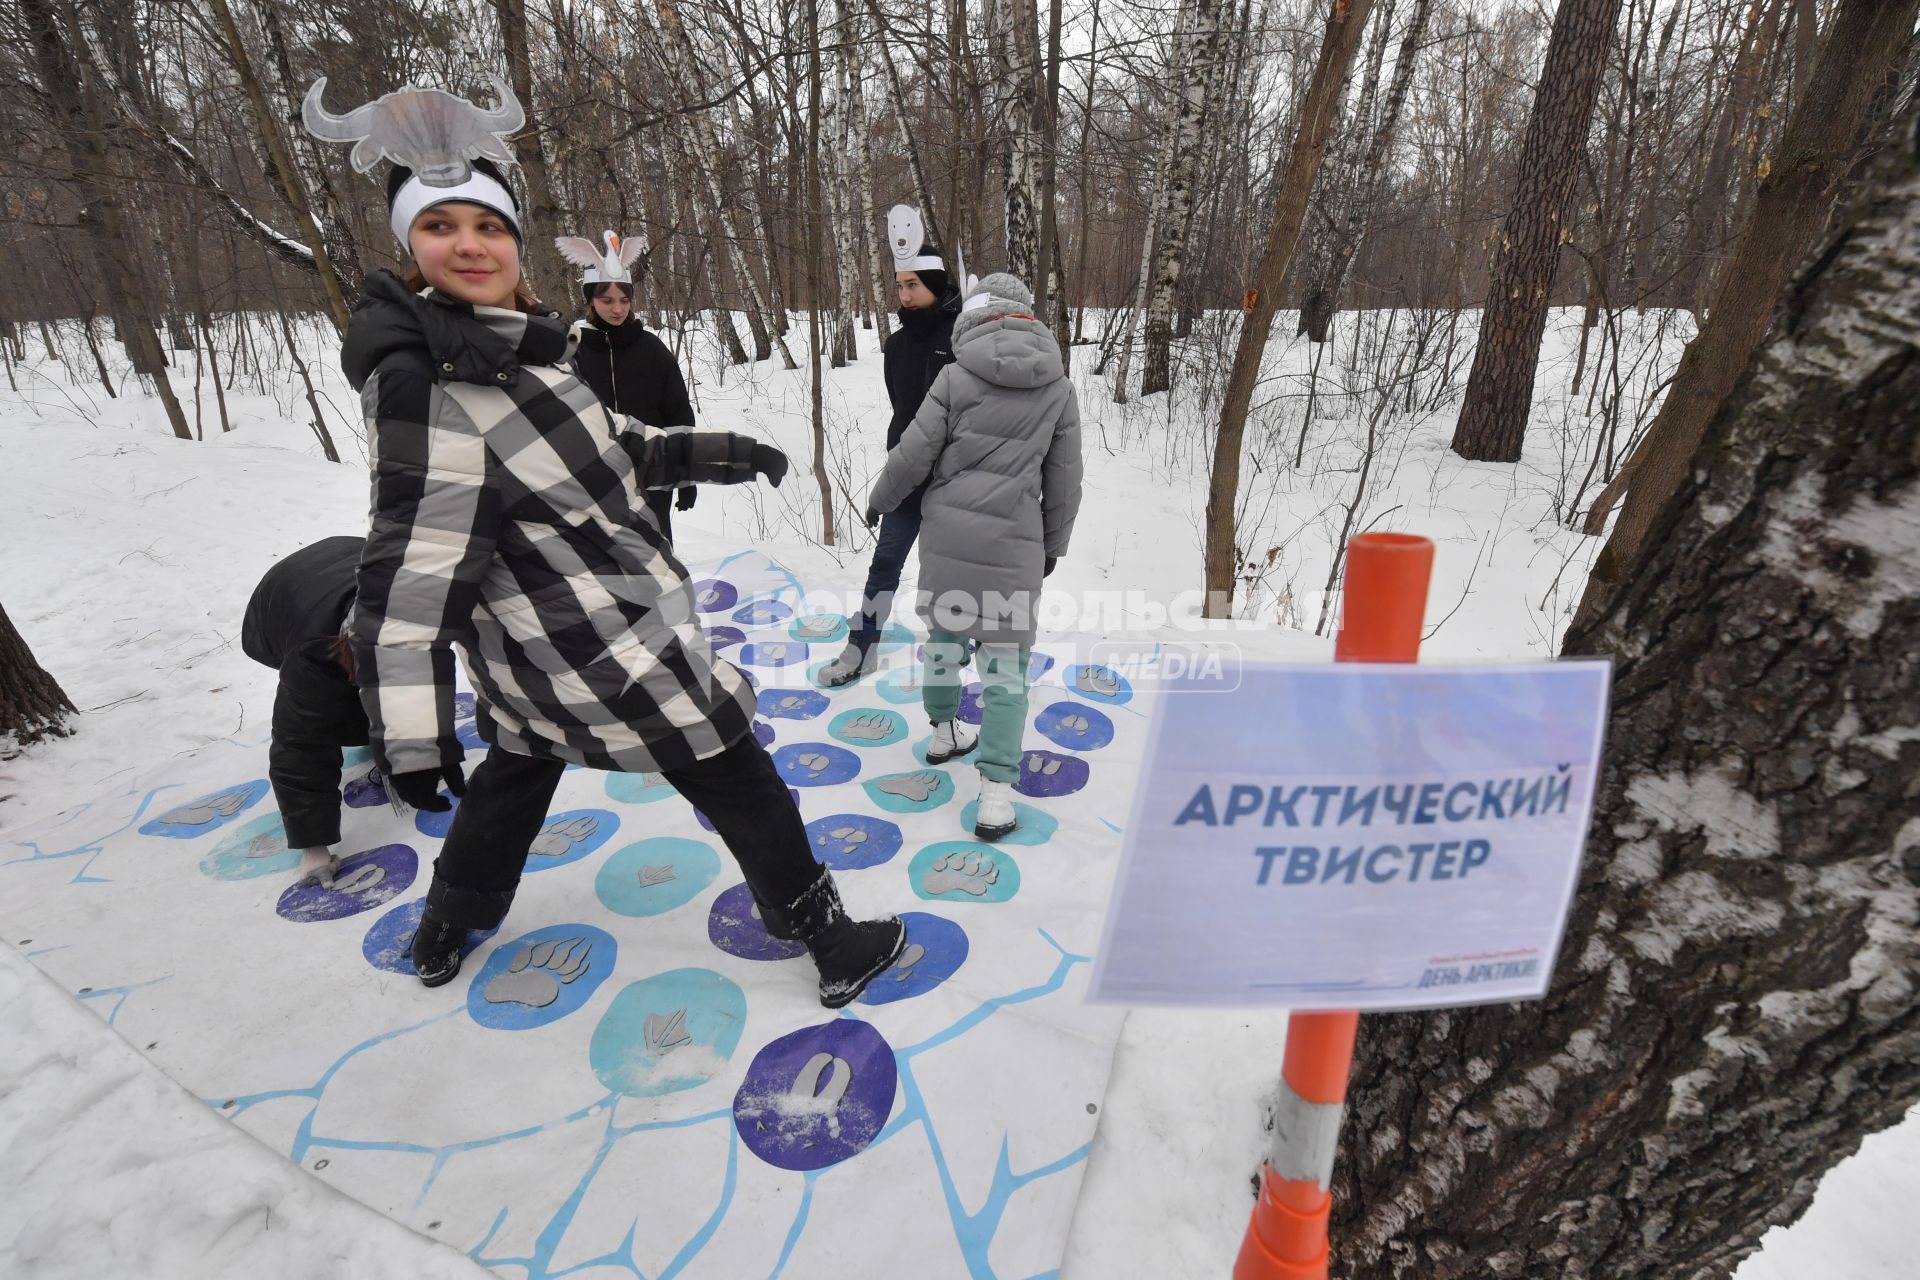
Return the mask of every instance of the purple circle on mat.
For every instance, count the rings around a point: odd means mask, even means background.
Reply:
[[[349,808],[364,808],[387,804],[389,797],[380,772],[376,766],[366,774],[346,784],[343,789],[343,802]]]
[[[1035,798],[1058,797],[1078,792],[1087,785],[1090,770],[1087,762],[1075,756],[1044,750],[1030,750],[1023,753],[1020,765],[1020,775],[1014,785],[1014,791]]]
[[[314,885],[295,884],[283,891],[275,909],[282,918],[299,924],[342,919],[377,908],[406,891],[417,876],[418,858],[412,847],[396,844],[370,849],[341,860],[330,888]]]
[[[721,579],[706,579],[690,584],[696,607],[701,613],[717,613],[732,608],[738,599],[738,590],[733,584]]]
[[[805,946],[800,941],[776,939],[769,934],[755,910],[755,902],[747,885],[742,883],[720,894],[710,909],[708,928],[710,941],[721,950],[738,958],[753,960],[782,960],[807,954]]]
[[[771,746],[775,739],[776,733],[773,726],[765,721],[755,719],[752,731],[756,741],[763,747]]]
[[[726,625],[714,625],[705,629],[710,646],[717,652],[733,645],[741,644],[745,639],[745,632],[739,628]]]
[[[977,726],[983,722],[983,686],[977,682],[966,686],[963,690],[956,715],[960,721]]]
[[[822,1169],[845,1161],[866,1148],[887,1122],[898,1086],[895,1051],[870,1023],[849,1019],[837,1019],[775,1039],[756,1054],[734,1099],[735,1126],[747,1147],[769,1165],[795,1171]]]

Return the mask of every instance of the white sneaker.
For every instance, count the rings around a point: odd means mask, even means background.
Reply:
[[[978,731],[955,719],[935,724],[933,738],[927,750],[927,760],[929,764],[939,764],[973,751],[978,741]]]
[[[974,828],[977,838],[988,841],[997,840],[1013,832],[1017,826],[1017,817],[1012,798],[1012,784],[992,780],[982,775]]]

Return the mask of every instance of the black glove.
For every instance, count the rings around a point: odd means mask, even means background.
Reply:
[[[1055,568],[1058,562],[1058,556],[1048,555],[1045,558],[1043,574],[1043,578],[1051,575]]]
[[[463,797],[466,789],[463,768],[458,764],[452,764],[436,770],[430,769],[391,774],[386,779],[388,789],[402,801],[417,810],[436,813],[449,811],[453,804],[439,794],[439,786],[443,780],[449,793],[455,797]]]
[[[869,529],[877,528],[881,521],[881,513],[869,505],[864,514],[865,523]]]
[[[679,489],[675,509],[683,512],[691,509],[695,504],[698,492],[697,488],[690,486],[685,486]]]
[[[785,454],[775,447],[762,443],[757,443],[752,446],[751,457],[751,466],[755,472],[766,477],[775,488],[780,485],[788,469],[789,463]]]

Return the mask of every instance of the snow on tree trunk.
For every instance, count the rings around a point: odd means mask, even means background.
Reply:
[[[1034,277],[1038,266],[1041,213],[1038,176],[1040,161],[1041,81],[1036,11],[1032,0],[1008,0],[1009,35],[1008,48],[1012,86],[1007,106],[1007,138],[1005,154],[1005,213],[1008,273],[1040,292]]]
[[[1195,185],[1205,153],[1201,143],[1202,128],[1207,118],[1208,88],[1216,72],[1219,53],[1220,17],[1218,0],[1193,0],[1184,76],[1177,113],[1173,124],[1172,167],[1165,191],[1165,220],[1146,317],[1144,354],[1141,395],[1168,390],[1171,384],[1171,322],[1173,298],[1180,279],[1191,221]]]
[[[709,234],[724,238],[737,279],[751,300],[747,318],[756,343],[756,358],[763,358],[777,344],[786,370],[798,368],[758,282],[747,261],[742,244],[748,237],[746,228],[737,217],[726,222],[729,207],[720,183],[720,147],[708,108],[691,110],[685,114],[694,172],[689,175],[698,213]],[[702,102],[710,96],[696,62],[692,41],[680,18],[676,0],[654,0],[661,27],[659,45],[673,83],[683,101]]]
[[[39,665],[26,642],[0,606],[0,761],[12,757],[17,746],[34,743],[48,736],[67,736],[71,731],[65,720],[75,709],[55,678]]]
[[[1514,463],[1520,459],[1552,284],[1566,233],[1562,219],[1585,148],[1593,106],[1614,34],[1621,0],[1561,0],[1521,151],[1512,202],[1502,227],[1474,360],[1452,446],[1463,458]]]
[[[861,269],[858,239],[852,225],[852,184],[850,180],[848,156],[852,138],[843,81],[836,64],[836,93],[824,104],[824,131],[832,140],[823,157],[827,170],[827,219],[833,237],[836,280],[836,295],[828,341],[832,367],[839,368],[856,357],[854,314]]]
[[[1713,419],[1688,488],[1670,503],[1605,613],[1565,639],[1566,654],[1607,654],[1617,661],[1607,758],[1581,884],[1553,988],[1540,1004],[1364,1018],[1335,1193],[1335,1273],[1351,1280],[1533,1276],[1691,1280],[1725,1277],[1770,1226],[1794,1220],[1827,1170],[1920,1099],[1920,653],[1920,336],[1920,160],[1911,108],[1834,237],[1791,294],[1768,341]]]
[[[1164,224],[1169,176],[1174,166],[1174,146],[1177,136],[1177,112],[1170,107],[1168,121],[1154,171],[1154,182],[1141,249],[1134,302],[1126,314],[1123,329],[1117,344],[1117,362],[1112,381],[1112,400],[1123,405],[1128,399],[1127,384],[1135,333],[1146,306],[1153,273],[1154,251],[1160,227]],[[1182,5],[1178,12],[1169,51],[1169,103],[1181,101],[1185,68],[1186,34],[1192,13],[1192,6]]]

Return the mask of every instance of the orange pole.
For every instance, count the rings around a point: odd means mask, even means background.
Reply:
[[[1276,1113],[1274,1155],[1262,1169],[1261,1188],[1234,1269],[1234,1280],[1327,1280],[1329,1261],[1327,1223],[1331,1205],[1330,1182],[1333,1157],[1357,1033],[1357,1011],[1299,1012],[1289,1018],[1280,1103]],[[1430,539],[1406,534],[1368,532],[1349,541],[1341,624],[1335,647],[1335,661],[1402,663],[1417,661],[1434,548]]]

